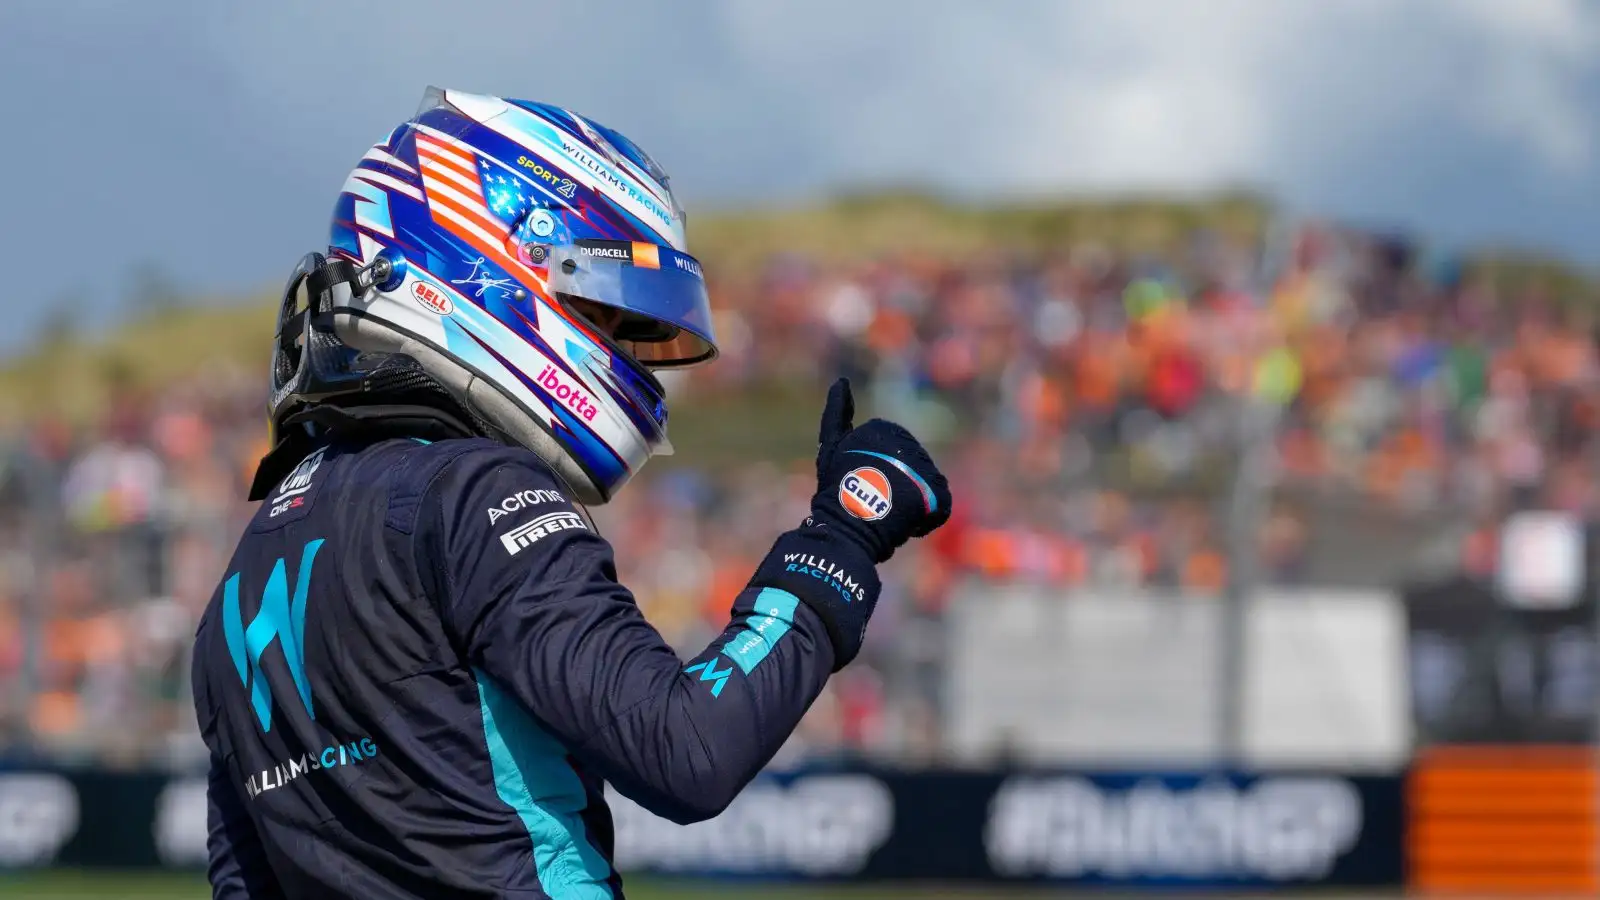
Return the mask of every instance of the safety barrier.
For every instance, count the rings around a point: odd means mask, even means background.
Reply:
[[[1012,882],[1129,888],[1324,887],[1408,888],[1413,894],[1600,896],[1600,767],[1585,747],[1517,747],[1436,748],[1421,753],[1410,770],[1384,775],[1330,771],[1091,771],[1083,770],[907,771],[850,767],[763,774],[719,818],[682,828],[659,818],[613,793],[618,865],[626,872],[762,880]],[[125,868],[199,868],[206,862],[205,779],[154,772],[0,770],[0,869],[55,866]]]
[[[1440,747],[1420,754],[1408,776],[1406,792],[1409,884],[1415,891],[1493,893],[1512,895],[1567,893],[1580,896],[1600,896],[1600,771],[1593,751],[1582,746]]]
[[[717,819],[687,827],[673,825],[614,795],[618,864],[624,871],[720,878],[839,881],[916,879],[961,882],[1005,881],[1140,887],[1289,886],[1399,886],[1403,880],[1402,777],[1315,772],[1245,773],[1216,772],[942,771],[912,772],[851,768],[763,774]],[[204,866],[205,852],[205,779],[160,774],[61,770],[0,772],[0,868],[55,866],[135,868]]]

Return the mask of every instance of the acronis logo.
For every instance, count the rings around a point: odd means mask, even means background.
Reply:
[[[300,555],[292,598],[289,589],[290,574],[283,558],[277,560],[263,591],[259,610],[247,625],[243,620],[240,607],[241,574],[235,572],[225,581],[222,611],[225,640],[239,678],[251,695],[251,703],[263,731],[271,731],[273,694],[261,671],[261,657],[275,641],[280,645],[301,702],[308,716],[315,718],[312,697],[304,666],[304,636],[307,600],[314,561],[325,540],[317,539],[306,544]]]

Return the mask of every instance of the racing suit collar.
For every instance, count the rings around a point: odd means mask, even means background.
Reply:
[[[367,444],[394,438],[418,438],[430,441],[483,436],[454,414],[430,405],[399,403],[350,405],[315,404],[292,414],[283,421],[283,439],[260,460],[250,488],[248,499],[253,502],[261,500],[303,459],[318,447],[336,441]]]

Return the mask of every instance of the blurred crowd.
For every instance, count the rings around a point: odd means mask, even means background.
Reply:
[[[1023,579],[1057,590],[1147,588],[1213,595],[1229,586],[1231,560],[1248,552],[1255,577],[1284,585],[1338,577],[1338,566],[1315,568],[1317,510],[1336,507],[1467,524],[1452,537],[1455,563],[1475,576],[1494,572],[1498,523],[1517,509],[1537,507],[1594,515],[1600,397],[1593,298],[1578,304],[1531,287],[1512,290],[1393,238],[1328,227],[1305,227],[1268,250],[1197,232],[1180,250],[1148,258],[1082,242],[1050,255],[895,256],[861,264],[778,256],[753,274],[713,283],[723,358],[672,383],[684,403],[730,405],[788,383],[821,388],[836,372],[851,375],[864,402],[930,436],[958,494],[951,526],[903,550],[885,567],[885,592],[862,662],[835,679],[797,737],[793,751],[938,752],[944,607],[964,584]],[[44,419],[10,435],[1,459],[0,742],[27,740],[60,753],[134,761],[193,752],[186,643],[251,509],[242,499],[265,441],[260,373],[234,370],[149,395],[124,395],[104,421],[87,431]],[[815,481],[807,461],[758,460],[706,469],[683,464],[648,473],[596,516],[617,551],[621,576],[667,639],[687,653],[708,641],[775,533],[802,518]],[[1268,497],[1254,517],[1238,519],[1240,495]]]

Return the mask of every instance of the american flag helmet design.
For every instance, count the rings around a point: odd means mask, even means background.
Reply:
[[[684,216],[660,167],[628,138],[579,114],[550,105],[429,88],[419,112],[365,154],[345,182],[334,209],[329,255],[366,265],[382,255],[394,263],[392,278],[338,309],[339,338],[357,350],[410,353],[475,412],[552,463],[585,502],[605,502],[653,455],[670,452],[664,392],[652,370],[701,364],[717,354],[701,265],[685,251]],[[618,310],[621,324],[609,335],[574,308],[574,299]]]

